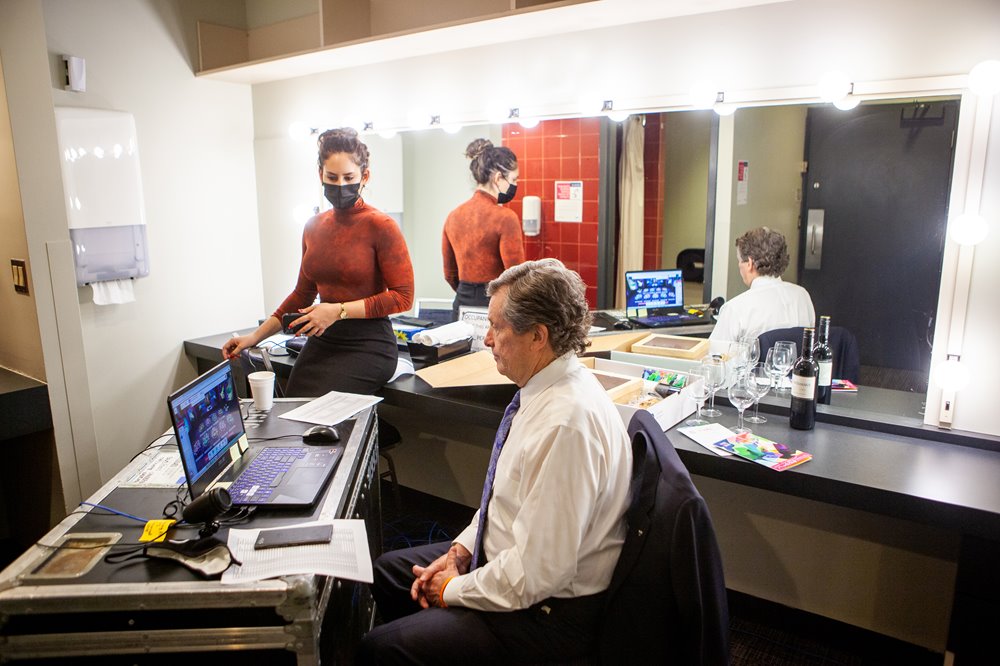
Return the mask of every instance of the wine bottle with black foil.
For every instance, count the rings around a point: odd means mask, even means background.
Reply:
[[[810,328],[803,329],[802,352],[792,369],[791,387],[790,424],[792,428],[803,430],[809,430],[814,427],[817,401],[817,381],[819,373],[819,367],[813,356],[813,350],[815,339],[815,328]]]
[[[830,404],[832,393],[831,385],[832,381],[833,353],[829,344],[830,316],[820,316],[815,347],[813,351],[814,359],[818,363],[819,371],[817,385],[817,400],[819,404]]]

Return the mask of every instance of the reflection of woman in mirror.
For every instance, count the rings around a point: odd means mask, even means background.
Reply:
[[[414,279],[410,257],[399,225],[389,216],[366,204],[360,195],[369,178],[369,150],[352,128],[332,129],[319,135],[319,177],[332,208],[306,221],[302,237],[302,257],[296,288],[254,332],[228,340],[222,350],[227,359],[281,330],[281,315],[292,312],[303,313],[291,326],[309,338],[294,366],[285,391],[288,396],[319,396],[333,390],[371,395],[391,378],[397,366],[397,342],[387,315],[408,310],[413,300]],[[313,304],[318,293],[321,302]]]
[[[786,240],[782,234],[767,227],[760,227],[746,232],[736,240],[738,267],[742,280],[749,289],[733,298],[720,309],[717,322],[710,336],[714,349],[719,342],[727,345],[732,341],[755,338],[764,332],[777,329],[815,325],[815,310],[809,294],[802,286],[782,281],[781,276],[790,263]]]
[[[445,279],[456,292],[453,308],[453,318],[457,320],[459,308],[464,305],[486,307],[489,302],[485,289],[487,283],[499,276],[504,270],[525,260],[520,221],[513,211],[497,205],[509,202],[515,195],[518,176],[517,156],[507,147],[495,147],[488,139],[476,139],[466,148],[466,156],[471,160],[470,169],[477,186],[472,197],[449,214],[443,229],[442,250]]]

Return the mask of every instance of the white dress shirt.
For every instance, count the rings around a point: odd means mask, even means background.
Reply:
[[[712,354],[725,352],[724,345],[739,339],[754,338],[767,331],[775,329],[815,325],[815,310],[808,292],[802,287],[793,283],[786,283],[780,277],[766,276],[757,276],[746,291],[738,295],[721,307],[716,324],[710,336]]]
[[[627,530],[623,519],[629,497],[632,456],[627,431],[614,405],[594,376],[570,353],[555,360],[532,377],[521,390],[521,403],[498,461],[493,493],[488,508],[483,547],[488,563],[469,573],[450,580],[443,597],[447,604],[489,611],[521,610],[549,597],[569,598],[594,594],[607,589]],[[479,512],[456,540],[472,552],[475,544]]]

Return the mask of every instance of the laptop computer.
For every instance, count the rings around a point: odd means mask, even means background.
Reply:
[[[342,446],[284,445],[249,447],[247,436],[230,364],[226,360],[167,397],[168,408],[192,501],[215,485],[227,484],[234,505],[303,508],[313,506],[329,480],[342,454]]]
[[[626,291],[626,316],[628,320],[639,326],[650,328],[666,327],[687,324],[703,319],[703,315],[686,312],[683,301],[684,289],[681,269],[660,269],[644,271],[631,271],[625,273]]]

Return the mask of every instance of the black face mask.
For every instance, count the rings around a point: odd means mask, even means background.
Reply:
[[[361,182],[344,185],[336,185],[327,183],[323,183],[325,197],[335,209],[348,209],[355,205],[360,195]]]
[[[515,197],[517,188],[516,184],[511,183],[506,191],[507,192],[498,192],[497,198],[498,204],[504,204],[509,202]]]

